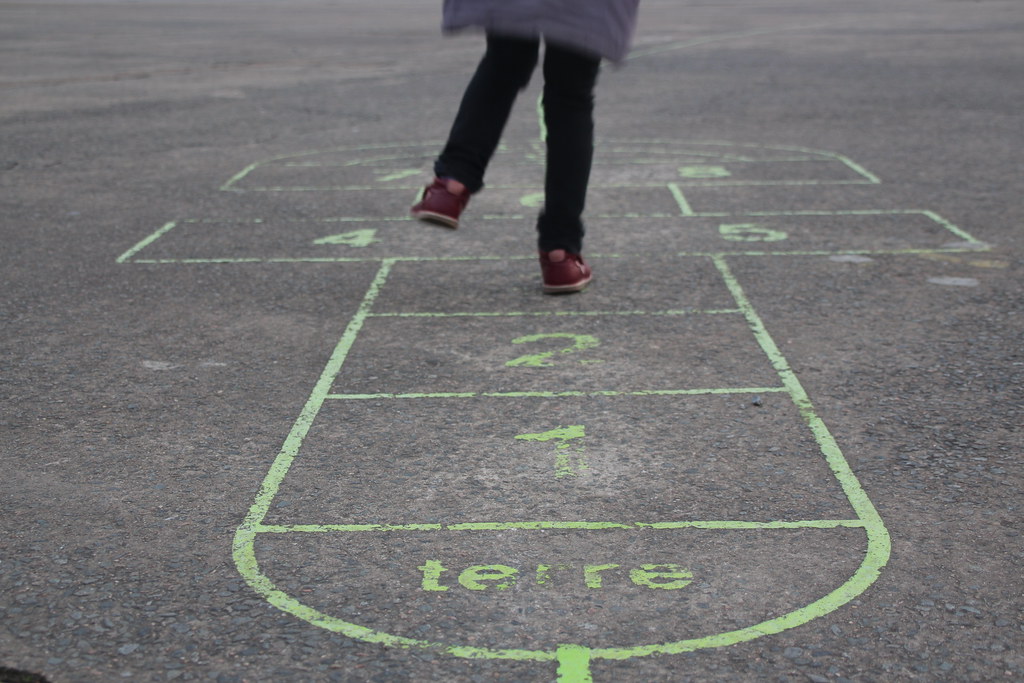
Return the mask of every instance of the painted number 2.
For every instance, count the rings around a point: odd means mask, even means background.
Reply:
[[[594,336],[566,333],[549,333],[523,336],[513,340],[513,344],[533,343],[547,339],[567,339],[572,340],[572,344],[564,348],[535,354],[530,354],[522,356],[507,362],[506,367],[549,367],[555,364],[549,360],[557,354],[567,354],[578,353],[595,347],[600,344],[599,340]],[[581,363],[602,361],[590,361],[580,360]]]

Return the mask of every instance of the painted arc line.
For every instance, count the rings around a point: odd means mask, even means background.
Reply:
[[[277,588],[270,579],[260,572],[255,555],[254,530],[240,528],[235,538],[234,553],[236,564],[251,587],[276,607],[321,628],[367,642],[391,646],[433,649],[462,658],[550,661],[556,659],[556,653],[544,650],[496,649],[468,646],[455,646],[387,634],[341,620],[305,605]],[[821,598],[796,611],[749,627],[711,636],[653,645],[621,648],[603,648],[591,650],[595,658],[617,660],[660,654],[676,654],[701,649],[731,645],[789,629],[829,613],[861,594],[876,579],[871,575],[878,567],[865,561],[851,579]],[[868,557],[877,555],[879,539],[869,533]]]
[[[236,533],[232,551],[236,566],[251,588],[275,607],[320,628],[366,642],[390,646],[427,649],[442,652],[456,657],[476,659],[507,659],[523,661],[555,661],[558,653],[548,650],[496,649],[474,646],[459,646],[392,635],[348,622],[310,607],[279,589],[260,569],[255,554],[255,528],[241,526]],[[877,558],[881,555],[888,556],[888,536],[882,537],[868,529],[868,548],[864,561],[852,577],[835,589],[804,607],[775,618],[744,628],[709,636],[644,646],[597,648],[590,651],[593,659],[622,660],[645,656],[683,653],[701,649],[731,645],[782,632],[828,614],[859,596],[875,581],[884,562],[878,565]]]

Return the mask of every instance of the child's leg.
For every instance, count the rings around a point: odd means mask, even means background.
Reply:
[[[488,34],[486,52],[466,90],[446,145],[435,165],[435,174],[439,177],[452,178],[464,184],[472,194],[483,188],[484,173],[497,146],[519,91],[526,87],[538,60],[539,40]]]
[[[547,136],[547,161],[545,187],[545,208],[538,220],[538,248],[543,251],[563,249],[575,254],[581,253],[584,230],[582,219],[593,156],[594,125],[593,120],[594,90],[600,67],[600,58],[548,44],[545,52],[543,105]]]

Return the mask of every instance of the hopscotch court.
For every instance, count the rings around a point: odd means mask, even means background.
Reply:
[[[691,652],[779,633],[835,611],[867,590],[885,568],[891,543],[885,524],[731,266],[736,257],[815,256],[854,260],[894,254],[975,251],[986,245],[928,208],[863,206],[864,190],[879,190],[880,179],[840,153],[720,142],[621,140],[606,144],[596,157],[588,215],[587,255],[595,267],[595,284],[580,296],[546,297],[540,294],[531,226],[541,198],[543,156],[538,143],[511,143],[500,150],[486,191],[473,201],[459,232],[451,233],[413,223],[406,214],[439,143],[385,144],[292,154],[252,163],[218,188],[232,197],[280,198],[281,216],[173,217],[118,258],[122,264],[205,264],[217,268],[272,262],[362,264],[375,268],[358,307],[296,418],[233,540],[235,564],[252,588],[274,605],[312,624],[366,642],[462,657],[532,661],[562,681],[591,681],[595,662]],[[286,206],[315,197],[318,205],[339,207],[337,216],[291,217]],[[792,206],[794,197],[813,197],[827,192],[829,208]]]

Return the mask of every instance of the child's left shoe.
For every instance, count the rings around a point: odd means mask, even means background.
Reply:
[[[461,214],[468,203],[471,194],[464,188],[461,194],[454,193],[448,189],[450,179],[442,178],[435,178],[432,184],[427,186],[423,191],[420,201],[411,207],[411,214],[415,219],[440,225],[453,229],[458,228]]]
[[[579,254],[574,254],[561,249],[546,252],[540,250],[539,255],[542,274],[543,292],[551,294],[570,293],[582,291],[592,281],[592,271],[590,267]]]

